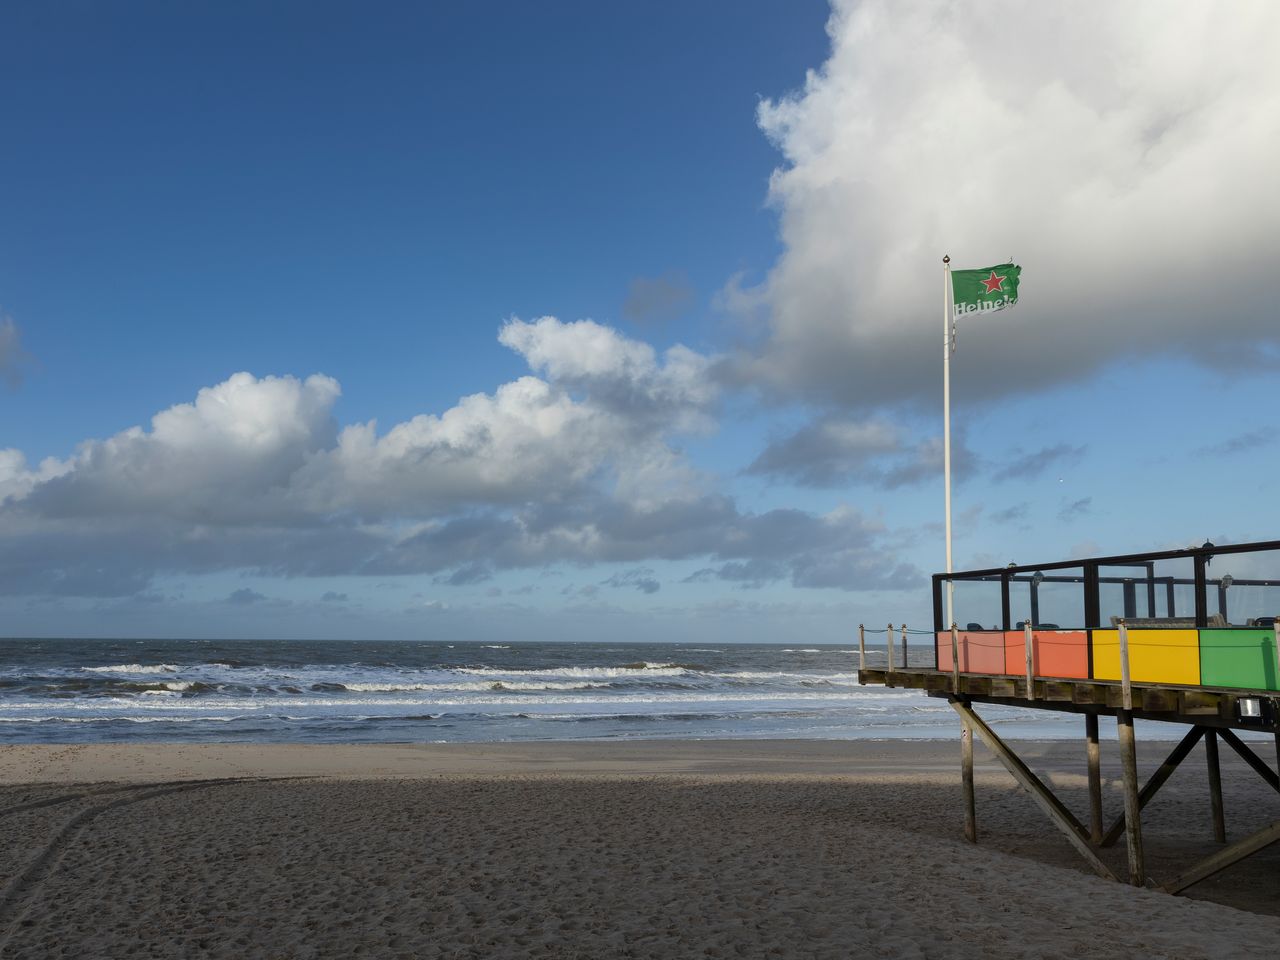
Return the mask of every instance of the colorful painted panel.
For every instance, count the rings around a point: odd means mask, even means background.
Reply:
[[[1005,672],[1005,634],[1001,631],[959,631],[957,636],[961,672],[972,673],[1001,674]],[[938,633],[938,661],[940,670],[949,671],[953,670],[952,661],[951,636],[949,630]]]
[[[1280,673],[1277,669],[1276,635],[1272,629],[1206,629],[1200,631],[1201,681],[1203,685],[1265,690],[1280,690]]]
[[[1085,631],[1034,630],[1032,644],[1034,675],[1038,677],[1076,679],[1088,679],[1088,637]],[[1025,636],[1023,631],[1012,631],[1006,634],[1006,652],[1005,673],[1025,675]]]
[[[1200,685],[1200,659],[1198,630],[1193,629],[1134,629],[1128,631],[1131,680],[1135,682]],[[1101,680],[1121,680],[1118,630],[1111,629],[1091,630],[1091,640],[1093,651],[1093,678]]]

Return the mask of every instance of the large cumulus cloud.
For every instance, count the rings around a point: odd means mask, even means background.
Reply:
[[[108,596],[141,592],[155,575],[241,569],[282,576],[434,574],[444,583],[480,582],[493,570],[575,564],[704,558],[717,578],[739,581],[733,564],[752,563],[756,580],[851,588],[903,585],[918,575],[910,566],[882,568],[886,530],[847,507],[823,516],[792,510],[746,513],[687,462],[673,441],[712,428],[719,396],[709,371],[712,359],[678,345],[662,353],[590,320],[567,324],[546,316],[531,323],[513,319],[500,330],[500,341],[526,358],[532,373],[435,414],[426,413],[381,432],[374,421],[340,429],[333,414],[340,387],[331,377],[262,377],[242,372],[153,417],[149,428],[133,427],[105,440],[87,440],[69,458],[28,465],[19,451],[0,451],[0,582],[7,593]]]
[[[1015,312],[971,321],[960,332],[958,395],[986,398],[1079,377],[1121,357],[1179,354],[1241,368],[1259,357],[1277,357],[1270,263],[1280,225],[1280,197],[1272,178],[1280,146],[1280,6],[1263,0],[1246,0],[1229,6],[1160,0],[1033,5],[1013,0],[834,0],[830,58],[795,95],[762,103],[758,123],[786,158],[770,184],[786,250],[760,287],[730,290],[729,302],[756,307],[768,320],[763,346],[741,350],[730,370],[743,382],[761,385],[780,396],[853,411],[934,399],[941,356],[941,255],[950,252],[957,266],[980,266],[1014,257],[1024,265],[1023,302]]]

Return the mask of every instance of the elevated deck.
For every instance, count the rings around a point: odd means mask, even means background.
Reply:
[[[1114,716],[1124,708],[1124,685],[1122,681],[1032,677],[1006,675],[955,674],[934,669],[912,667],[892,669],[859,669],[859,683],[924,691],[931,696],[943,698],[962,697],[968,701],[1087,714]],[[1213,689],[1197,686],[1139,683],[1130,683],[1131,713],[1134,718],[1198,725],[1206,727],[1266,731],[1280,734],[1280,703],[1262,691],[1243,689]],[[1258,708],[1259,717],[1241,717],[1242,701],[1246,701],[1246,709]]]
[[[907,627],[901,627],[903,660],[899,667],[892,624],[886,631],[886,667],[867,667],[866,629],[859,627],[859,683],[920,690],[948,701],[961,720],[961,763],[966,839],[978,841],[973,774],[973,739],[980,738],[1099,876],[1119,879],[1098,854],[1125,836],[1130,884],[1147,886],[1140,813],[1197,745],[1204,743],[1214,839],[1225,847],[1157,886],[1175,894],[1280,840],[1280,820],[1228,846],[1217,745],[1225,743],[1274,789],[1280,793],[1280,650],[1275,612],[1280,609],[1280,540],[1256,543],[1096,558],[934,575],[933,582],[933,664],[929,667],[907,665]],[[1090,808],[1087,828],[984,721],[974,707],[985,704],[1083,714],[1089,777]],[[1103,823],[1099,730],[1099,717],[1115,717],[1122,764],[1125,812],[1107,828]],[[1134,719],[1181,723],[1190,729],[1141,787],[1138,776]],[[1276,770],[1236,734],[1236,729],[1270,733],[1276,746]]]

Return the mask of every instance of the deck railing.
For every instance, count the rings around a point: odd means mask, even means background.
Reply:
[[[1207,543],[1197,548],[941,574],[933,576],[935,670],[1037,678],[1125,681],[1280,692],[1275,610],[1280,609],[1280,540],[1221,546]],[[949,584],[955,585],[953,623],[943,623],[943,598]]]

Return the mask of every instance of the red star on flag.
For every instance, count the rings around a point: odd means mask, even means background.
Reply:
[[[986,286],[985,294],[998,292],[1002,292],[1002,285],[1007,277],[1003,276],[997,276],[994,270],[992,270],[989,277],[979,281]]]

